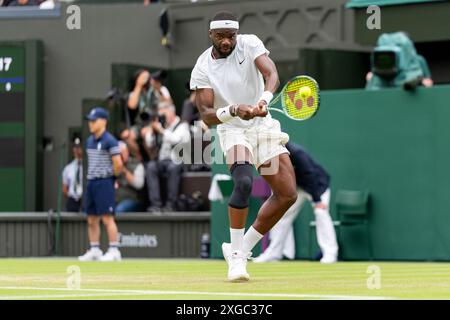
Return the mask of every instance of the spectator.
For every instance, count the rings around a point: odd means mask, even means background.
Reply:
[[[181,120],[184,122],[188,123],[190,125],[194,125],[194,122],[197,121],[201,120],[201,118],[198,110],[195,104],[196,91],[194,90],[190,90],[189,85],[189,81],[186,85],[188,90],[188,97],[183,101]]]
[[[173,150],[176,145],[190,143],[190,136],[188,124],[181,121],[175,112],[175,106],[168,102],[164,102],[159,105],[159,117],[153,121],[150,126],[143,131],[145,142],[148,147],[155,147],[158,151],[158,155],[157,159],[149,161],[147,165],[147,172],[146,174],[150,207],[146,210],[150,212],[170,211],[174,211],[176,202],[178,196],[182,165],[177,160]],[[159,178],[164,174],[167,178],[167,199],[165,207],[162,209],[162,201],[160,191],[160,183]]]
[[[42,2],[41,1],[39,8],[41,9],[45,9],[50,10],[55,8],[55,1],[53,0],[47,0]]]
[[[168,102],[173,103],[169,90],[164,86],[162,85],[162,81],[166,76],[166,72],[160,70],[151,74],[150,84],[152,93],[155,97],[158,104],[161,102]]]
[[[81,141],[78,137],[74,139],[72,150],[74,159],[70,163],[66,165],[63,171],[63,183],[62,187],[63,193],[66,198],[66,202],[65,209],[68,212],[80,212],[81,208],[81,202],[83,190],[82,184],[83,178],[83,168],[82,163],[83,153],[81,143]]]
[[[40,2],[41,1],[35,0],[14,0],[10,2],[9,2],[8,6],[39,6]]]
[[[142,163],[137,160],[136,158],[129,154],[127,146],[124,142],[120,141],[119,146],[123,164],[123,170],[116,182],[116,213],[131,212],[138,212],[142,210],[142,202],[140,198],[140,193],[139,191],[143,189],[145,181],[145,169]]]
[[[131,121],[131,128],[124,130],[121,135],[122,140],[126,142],[131,154],[139,160],[142,160],[141,150],[140,146],[141,142],[139,134],[142,128],[148,124],[153,118],[157,116],[157,107],[160,101],[172,101],[169,91],[166,87],[162,85],[161,81],[165,74],[163,71],[158,71],[152,74],[150,74],[147,70],[141,69],[135,74],[135,83],[133,91],[129,94],[127,102],[128,110],[135,114]]]
[[[193,139],[191,147],[191,164],[188,171],[209,171],[211,167],[203,162],[208,161],[210,164],[210,158],[202,158],[202,163],[198,163],[194,153],[198,142],[202,144],[202,156],[204,153],[204,149],[209,145],[210,141],[211,132],[209,132],[209,128],[203,121],[200,116],[200,114],[195,104],[196,92],[195,90],[190,90],[189,80],[186,84],[187,96],[183,103],[181,121],[187,123],[190,127],[191,135]],[[198,139],[202,140],[199,142]],[[208,155],[205,156],[209,157]]]
[[[377,41],[377,45],[374,49],[371,56],[371,70],[366,76],[366,88],[370,90],[374,90],[387,87],[398,87],[402,86],[405,90],[414,90],[417,85],[422,85],[426,87],[430,87],[434,84],[431,78],[431,74],[426,61],[423,56],[417,54],[416,50],[413,43],[409,37],[405,32],[397,32],[389,34],[382,34]]]
[[[86,147],[88,159],[87,182],[85,201],[85,210],[87,214],[88,229],[88,233],[90,244],[90,248],[84,255],[79,257],[79,261],[90,261],[94,260],[107,261],[121,261],[121,254],[118,248],[118,232],[114,217],[115,195],[114,180],[122,171],[122,162],[117,140],[106,129],[109,113],[103,108],[98,107],[93,109],[86,117],[89,122],[89,130],[91,134],[86,142]],[[100,235],[100,221],[101,219],[107,231],[109,242],[109,249],[104,255],[99,247]]]
[[[144,0],[143,3],[145,6],[149,5],[151,3],[157,3],[160,1],[158,0]]]
[[[146,70],[141,69],[136,72],[135,77],[133,90],[128,94],[127,105],[128,109],[132,115],[131,118],[130,128],[124,130],[121,134],[121,138],[126,142],[130,152],[133,156],[139,160],[142,159],[138,142],[139,132],[142,126],[143,118],[145,119],[145,109],[147,113],[150,111],[148,94],[150,86],[150,73]]]

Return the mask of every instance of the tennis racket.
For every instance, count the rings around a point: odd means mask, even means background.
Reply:
[[[268,106],[269,111],[276,111],[284,114],[291,119],[298,121],[306,120],[314,116],[319,111],[320,99],[319,87],[316,81],[312,77],[301,75],[295,77],[288,81],[277,96],[272,100]]]

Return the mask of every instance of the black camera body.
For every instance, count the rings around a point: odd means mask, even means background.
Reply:
[[[155,111],[154,111],[147,108],[145,110],[140,113],[140,118],[143,126],[147,126],[151,124],[152,122],[157,121],[160,123],[163,128],[165,127],[166,123],[166,119],[165,115],[160,115]],[[162,143],[162,137],[160,133],[159,132],[155,132],[155,144],[158,149],[161,147]]]
[[[140,113],[140,118],[142,122],[144,125],[148,125],[155,121],[159,121],[164,128],[166,124],[166,119],[165,115],[160,115],[155,111],[157,110],[151,110],[147,108]]]

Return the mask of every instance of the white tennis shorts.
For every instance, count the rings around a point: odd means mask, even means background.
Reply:
[[[278,120],[268,117],[251,127],[246,128],[234,126],[218,126],[217,131],[221,147],[225,155],[230,148],[236,145],[243,145],[250,151],[253,161],[253,163],[257,168],[269,160],[284,153],[290,154],[285,145],[289,140],[289,135],[281,131],[280,123]]]

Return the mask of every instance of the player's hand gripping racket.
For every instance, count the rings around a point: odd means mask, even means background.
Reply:
[[[302,75],[301,76],[297,76],[288,81],[282,89],[278,96],[272,100],[268,106],[269,110],[283,113],[288,117],[294,120],[299,121],[307,120],[315,115],[319,109],[320,101],[319,87],[316,81],[312,77]]]

